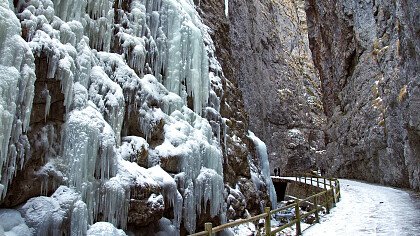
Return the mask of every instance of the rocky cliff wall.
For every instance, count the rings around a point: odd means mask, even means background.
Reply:
[[[306,0],[306,11],[308,20],[310,45],[315,64],[319,71],[322,83],[323,103],[328,122],[326,133],[327,155],[323,164],[331,174],[343,177],[361,179],[390,185],[420,189],[420,121],[418,112],[420,97],[419,89],[420,79],[419,73],[420,59],[420,27],[418,23],[420,18],[420,2],[413,0],[381,1],[367,0],[363,1],[333,0],[322,1]]]
[[[334,175],[405,187],[419,188],[419,117],[416,112],[419,105],[418,91],[419,79],[419,30],[416,24],[419,18],[419,3],[415,1],[317,1],[313,0],[299,1],[276,0],[270,1],[228,1],[228,7],[221,1],[203,0],[196,3],[200,5],[202,17],[212,29],[217,55],[228,79],[241,90],[250,128],[267,143],[272,168],[280,166],[282,175],[293,174],[319,167]]]
[[[248,120],[249,128],[267,144],[271,168],[280,167],[283,175],[298,173],[315,168],[317,160],[323,158],[324,142],[322,129],[325,119],[322,108],[319,77],[312,61],[307,35],[306,16],[304,10],[304,1],[292,1],[288,0],[272,1],[243,0],[231,1],[225,7],[222,1],[200,0],[200,6],[203,18],[212,29],[216,50],[216,54],[220,60],[226,76],[231,82],[241,90],[245,110],[249,115]]]

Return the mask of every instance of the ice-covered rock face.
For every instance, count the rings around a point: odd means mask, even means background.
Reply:
[[[214,46],[191,0],[123,1],[76,1],[32,0],[28,1],[2,2],[0,6],[0,63],[0,157],[2,197],[8,194],[7,188],[17,170],[24,167],[31,153],[37,154],[31,170],[36,175],[50,175],[54,183],[44,183],[45,188],[38,193],[56,192],[50,197],[45,196],[32,198],[19,209],[32,232],[45,233],[84,234],[91,224],[88,235],[95,235],[98,221],[106,221],[118,228],[126,229],[131,224],[141,227],[160,219],[165,209],[172,208],[171,229],[179,230],[181,222],[188,232],[196,231],[196,220],[203,212],[224,221],[225,208],[221,142],[221,133],[227,134],[219,112],[219,100],[211,87],[221,89],[220,79],[215,71],[222,71],[214,56]],[[27,136],[33,97],[37,97],[37,115],[33,138],[40,137],[30,148]],[[60,102],[66,109],[55,110],[57,99],[51,83],[59,83],[61,88]],[[212,124],[200,115],[204,112],[213,114]],[[51,135],[43,135],[44,130],[53,130]],[[117,229],[108,227],[115,234]],[[142,153],[141,162],[137,153]],[[35,83],[35,78],[43,78]]]
[[[28,128],[32,104],[35,78],[34,65],[34,58],[28,45],[20,36],[21,28],[20,24],[13,11],[9,9],[7,2],[2,2],[0,9],[0,112],[0,171],[1,181],[0,188],[2,199],[7,191],[8,186],[16,171],[22,168],[26,158],[30,158],[28,154],[29,144],[26,134]]]

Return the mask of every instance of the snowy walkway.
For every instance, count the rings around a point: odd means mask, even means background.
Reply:
[[[420,194],[405,191],[392,188],[369,184],[348,180],[340,180],[341,192],[341,200],[336,207],[331,210],[331,214],[323,216],[320,223],[313,226],[303,232],[303,236],[341,236],[388,235],[409,236],[420,235]]]

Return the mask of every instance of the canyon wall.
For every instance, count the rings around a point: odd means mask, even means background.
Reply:
[[[216,54],[220,61],[226,77],[241,90],[244,103],[244,107],[248,114],[249,128],[267,144],[271,168],[280,167],[282,176],[301,173],[316,168],[316,164],[324,155],[324,138],[322,128],[325,121],[321,99],[321,86],[318,74],[313,64],[307,35],[306,17],[304,9],[304,1],[291,1],[287,0],[271,1],[267,0],[257,1],[243,0],[231,1],[226,5],[219,1],[207,0],[200,0],[199,5],[203,19],[211,29],[216,48]]]
[[[306,8],[310,46],[315,64],[318,69],[322,83],[322,100],[329,123],[325,129],[327,152],[323,165],[331,175],[349,178],[354,178],[396,186],[420,189],[420,131],[418,110],[419,106],[420,30],[419,22],[420,14],[418,1],[381,1],[367,0],[363,1],[331,0],[324,1],[306,0]]]

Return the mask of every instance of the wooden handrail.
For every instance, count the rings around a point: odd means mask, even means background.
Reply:
[[[334,207],[336,202],[340,201],[340,184],[338,178],[327,178],[312,174],[306,174],[300,177],[296,176],[294,181],[303,183],[301,178],[305,178],[304,183],[320,188],[325,190],[301,200],[297,198],[295,203],[271,210],[267,207],[265,208],[265,212],[261,214],[245,219],[241,219],[214,227],[212,227],[212,223],[205,223],[205,230],[188,236],[210,236],[225,229],[262,219],[265,219],[264,227],[266,236],[273,235],[291,226],[296,225],[296,235],[301,235],[300,221],[310,215],[315,213],[316,222],[319,222],[319,216],[318,212],[323,208],[319,206],[325,206],[328,215],[331,207]],[[271,215],[290,208],[295,208],[295,219],[286,224],[271,230]],[[304,214],[300,214],[300,202],[307,202],[314,205],[314,209]],[[324,202],[318,202],[323,195]],[[324,184],[322,188],[320,187],[320,183]],[[316,179],[316,186],[314,184],[314,179]],[[308,183],[307,178],[311,178]],[[315,200],[311,203],[311,199]],[[319,180],[322,179],[322,182]],[[329,189],[326,187],[329,186]],[[309,175],[311,176],[304,176]]]
[[[213,228],[213,233],[219,232],[225,229],[236,226],[242,224],[255,221],[261,219],[265,218],[268,214],[266,213],[265,213],[245,219],[236,220],[232,222],[227,223]]]

